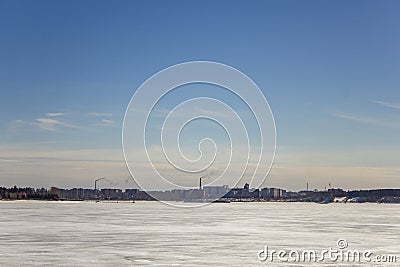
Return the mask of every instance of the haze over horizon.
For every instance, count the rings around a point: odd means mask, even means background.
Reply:
[[[118,1],[111,5],[106,1],[0,1],[0,33],[3,38],[0,47],[0,186],[67,187],[92,187],[95,177],[106,177],[113,182],[102,185],[126,188],[134,186],[124,161],[121,142],[122,123],[126,108],[136,89],[153,74],[169,66],[188,61],[204,60],[224,63],[244,72],[259,86],[268,101],[274,115],[277,133],[277,149],[274,165],[264,186],[300,190],[309,182],[310,188],[339,187],[346,189],[399,188],[400,164],[400,22],[398,1],[269,1],[256,1],[252,3],[220,1],[185,2],[181,1]],[[245,116],[247,111],[238,101],[209,87],[199,85],[183,94],[173,95],[161,102],[157,113],[166,114],[178,102],[192,96],[212,95],[225,100]],[[185,148],[195,156],[197,152],[190,149],[203,132],[201,124],[189,134],[194,139],[186,139]],[[161,123],[155,116],[154,125]],[[217,129],[216,139],[222,138]]]

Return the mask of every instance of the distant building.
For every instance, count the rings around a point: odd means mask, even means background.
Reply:
[[[214,199],[222,197],[228,193],[229,192],[229,188],[228,185],[224,185],[222,186],[205,186],[203,187],[205,198],[210,199]]]
[[[346,195],[346,193],[343,189],[337,188],[338,189],[334,188],[330,188],[332,189],[328,189],[328,193],[333,197],[345,197]]]
[[[249,189],[249,185],[250,184],[246,183],[243,188],[234,188],[229,191],[224,197],[224,198],[241,199],[257,199],[260,197],[260,193],[259,189]]]
[[[138,189],[125,189],[124,199],[135,199],[135,198],[139,191]]]
[[[49,191],[50,194],[53,194],[57,196],[59,198],[57,199],[62,199],[62,190],[56,187],[51,187]]]
[[[120,189],[116,189],[104,188],[103,190],[102,188],[100,194],[101,198],[108,199],[122,199],[122,190]]]
[[[286,190],[281,189],[277,188],[263,188],[261,191],[261,198],[266,199],[280,199],[284,197],[285,194],[286,196]]]

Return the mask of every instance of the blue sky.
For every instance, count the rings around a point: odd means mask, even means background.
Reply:
[[[307,181],[321,189],[331,181],[334,186],[348,188],[399,187],[400,160],[400,22],[399,1],[283,1],[0,1],[0,149],[1,155],[0,185],[63,186],[91,186],[93,177],[105,175],[116,179],[129,176],[122,161],[121,142],[121,127],[125,109],[137,87],[154,73],[174,64],[195,60],[208,60],[228,64],[242,71],[254,80],[264,93],[274,113],[278,135],[278,146],[276,162],[266,186],[280,186],[292,189],[302,189]]]

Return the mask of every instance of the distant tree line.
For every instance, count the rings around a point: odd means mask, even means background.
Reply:
[[[37,189],[29,187],[19,187],[15,186],[10,188],[0,187],[0,199],[27,199],[48,200],[58,200],[58,195],[52,193],[48,190],[44,188],[37,188]]]
[[[223,188],[229,191],[222,197],[232,200],[244,200],[248,199],[259,200],[305,201],[313,202],[332,201],[336,198],[343,198],[354,199],[358,202],[375,202],[400,203],[400,189],[382,189],[345,191],[339,188],[335,189],[333,188],[322,191],[310,191],[286,192],[286,190],[275,188],[267,188],[250,190],[247,183],[244,188],[235,188],[231,189]],[[21,187],[14,186],[9,188],[4,187],[0,187],[0,199],[18,199],[49,200],[85,200],[94,199],[123,200],[156,200],[146,192],[136,189],[109,189],[105,188],[100,190],[94,189],[75,188],[71,189],[62,189],[54,187],[47,189],[43,188]],[[204,189],[179,190],[165,191],[155,191],[151,193],[159,199],[164,200],[178,200],[203,198],[208,188]]]

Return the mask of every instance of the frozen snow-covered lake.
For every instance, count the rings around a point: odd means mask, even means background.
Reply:
[[[392,204],[331,204],[325,205],[309,203],[217,203],[198,208],[178,208],[155,202],[121,202],[117,203],[99,202],[0,201],[0,266],[293,266],[398,266],[400,262],[400,205]],[[373,252],[373,257],[377,255],[397,255],[397,263],[336,263],[329,261],[314,263],[294,263],[268,260],[263,262],[258,259],[258,251],[267,246],[272,250],[313,250],[320,251],[331,247],[337,249],[337,239],[345,239],[348,244],[347,249]]]

